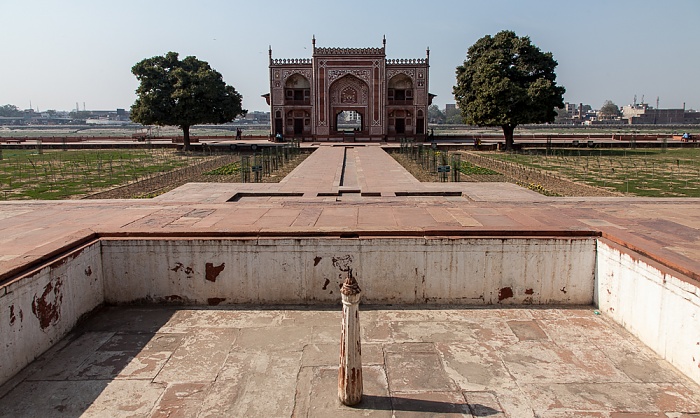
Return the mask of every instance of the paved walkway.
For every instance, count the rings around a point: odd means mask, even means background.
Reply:
[[[457,233],[571,231],[597,231],[644,252],[656,260],[696,280],[700,277],[700,198],[555,198],[543,196],[509,183],[420,183],[377,146],[343,148],[345,147],[320,147],[279,184],[190,183],[155,199],[129,200],[20,201],[0,202],[0,279],[8,277],[29,263],[36,262],[78,240],[96,233],[185,234],[192,233],[245,234],[299,234],[323,231],[334,234],[350,231],[367,234],[379,231],[395,234],[410,233]],[[353,161],[345,175],[352,185],[340,186],[344,159]]]
[[[700,392],[696,386],[611,321],[589,309],[440,309],[420,310],[362,306],[361,312],[364,400],[357,408],[342,407],[337,400],[337,372],[341,310],[271,310],[132,308],[106,308],[19,374],[10,384],[0,388],[0,411],[2,417],[36,416],[137,417],[390,417],[445,416],[530,418],[591,417],[689,417],[700,412]]]
[[[335,369],[339,312],[318,310],[251,310],[217,309],[177,310],[162,308],[109,308],[56,346],[0,390],[0,416],[151,416],[392,416],[413,416],[425,411],[439,416],[454,412],[472,416],[544,417],[681,417],[690,415],[662,415],[660,411],[700,413],[700,391],[626,333],[589,309],[575,310],[529,309],[424,310],[362,309],[367,402],[359,409],[339,408],[335,398]],[[682,273],[695,285],[700,277],[700,199],[596,198],[549,198],[508,183],[418,183],[377,146],[321,147],[279,184],[189,184],[152,200],[0,201],[0,281],[97,233],[143,235],[264,234],[278,236],[325,232],[333,236],[350,231],[359,235],[561,233],[596,230]]]

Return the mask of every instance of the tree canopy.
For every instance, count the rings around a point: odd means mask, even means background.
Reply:
[[[553,122],[557,114],[554,108],[562,108],[565,88],[556,84],[555,70],[557,63],[550,52],[543,52],[530,41],[529,37],[518,37],[513,31],[502,31],[493,36],[484,36],[470,47],[464,64],[457,67],[456,74],[457,85],[452,89],[465,122],[469,124],[485,126],[499,126],[503,129],[506,149],[511,149],[513,144],[513,132],[516,126],[520,124]]]
[[[436,104],[433,104],[428,107],[428,118],[430,123],[444,123],[445,117],[444,113],[442,112]]]
[[[0,106],[0,116],[5,117],[12,117],[21,116],[22,112],[17,106],[9,104],[4,105]]]
[[[606,100],[599,110],[599,115],[605,119],[609,119],[620,116],[621,114],[619,107],[610,100]]]
[[[136,91],[138,97],[131,107],[131,120],[147,125],[178,126],[183,130],[184,144],[185,151],[190,149],[189,131],[191,126],[204,123],[219,124],[230,122],[238,115],[244,115],[247,111],[241,108],[242,97],[232,86],[226,85],[220,73],[210,67],[208,63],[190,55],[180,61],[176,52],[169,52],[163,56],[157,56],[140,61],[132,67],[132,72],[140,83]]]

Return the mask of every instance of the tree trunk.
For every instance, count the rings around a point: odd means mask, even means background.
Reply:
[[[185,126],[181,126],[181,127],[183,131],[183,150],[186,151],[190,151],[191,147],[190,142],[190,136],[189,134],[190,130],[190,126],[188,125],[183,125]]]
[[[514,141],[513,136],[516,125],[513,125],[509,124],[507,125],[503,125],[502,127],[505,141],[505,145],[504,149],[505,151],[509,151],[513,149]]]

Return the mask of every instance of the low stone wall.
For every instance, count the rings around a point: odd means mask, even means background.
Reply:
[[[5,382],[71,331],[82,316],[90,312],[103,303],[104,299],[102,268],[102,259],[99,242],[95,241],[78,248],[47,265],[27,273],[0,287],[0,339],[0,384]]]
[[[691,379],[700,384],[700,290],[696,281],[684,277],[680,274],[637,255],[605,239],[599,239],[597,244],[596,289],[596,303],[601,311],[610,317],[638,338],[645,344]]]
[[[340,297],[338,291],[348,269],[352,269],[363,291],[363,302],[373,304],[470,304],[479,305],[558,304],[577,305],[593,303],[595,255],[595,238],[484,238],[383,238],[361,239],[321,238],[276,239],[130,239],[103,239],[105,302],[117,304],[139,302],[191,304],[337,304]]]
[[[338,305],[340,299],[339,288],[350,268],[363,291],[363,303],[416,305],[445,304],[470,305],[583,305],[595,303],[603,314],[609,316],[693,380],[700,384],[700,293],[697,282],[603,238],[589,237],[509,237],[297,238],[102,238],[81,246],[0,286],[0,336],[0,384],[5,382],[67,334],[80,318],[102,304],[157,303],[204,305],[249,304],[253,305],[312,304]]]

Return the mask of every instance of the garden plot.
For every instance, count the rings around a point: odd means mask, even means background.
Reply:
[[[565,149],[552,151],[536,150],[518,154],[492,153],[482,155],[498,160],[511,162],[516,166],[522,166],[555,174],[573,181],[632,195],[656,197],[700,197],[700,149],[682,149],[594,150]]]
[[[8,200],[23,199],[61,199],[79,197],[122,184],[137,182],[142,179],[178,168],[195,164],[212,157],[200,155],[187,155],[170,150],[160,149],[145,149],[141,150],[105,150],[53,151],[40,153],[34,150],[4,150],[0,162],[0,199]]]

